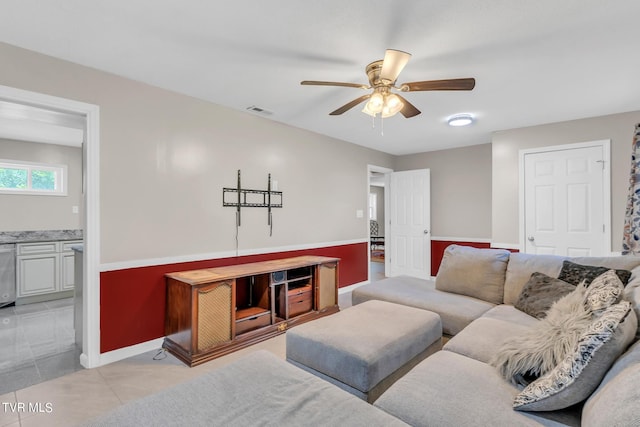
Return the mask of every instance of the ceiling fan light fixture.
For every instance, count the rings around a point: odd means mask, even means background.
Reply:
[[[374,111],[369,108],[369,103],[366,103],[363,109],[362,108],[362,112],[371,116],[374,117],[376,116],[377,112]]]
[[[394,115],[404,108],[404,104],[397,95],[393,94],[389,94],[391,95],[386,96],[384,106],[382,112],[382,117],[385,118],[390,117]]]
[[[376,93],[373,93],[369,100],[367,104],[367,107],[372,111],[376,113],[377,113],[381,112],[385,103],[385,102],[384,98],[382,94],[378,92],[374,92]]]
[[[447,122],[449,126],[458,127],[467,126],[472,124],[475,120],[473,115],[466,113],[461,114],[457,114],[448,118]]]

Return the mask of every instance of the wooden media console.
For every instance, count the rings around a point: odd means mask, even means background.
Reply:
[[[338,304],[338,258],[315,256],[301,256],[291,258],[172,273],[167,274],[167,302],[165,320],[165,339],[163,347],[189,366],[194,366],[283,333],[290,327],[339,311]]]

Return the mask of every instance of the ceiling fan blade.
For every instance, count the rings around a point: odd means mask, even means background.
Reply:
[[[401,91],[424,91],[447,90],[472,90],[475,85],[475,78],[462,78],[460,79],[454,79],[436,80],[407,83],[402,84],[400,88]]]
[[[412,104],[403,97],[399,95],[395,94],[401,99],[404,105],[400,112],[405,118],[410,118],[415,116],[421,114],[421,111],[419,110]]]
[[[396,81],[396,79],[411,57],[411,54],[402,51],[391,49],[386,49],[385,55],[380,73],[380,79],[384,82],[391,84]]]
[[[368,94],[360,97],[346,104],[330,113],[330,115],[340,115],[366,100],[372,95]]]
[[[310,81],[304,80],[306,81],[301,81],[300,85],[311,85],[328,86],[332,86],[351,87],[363,89],[367,89],[371,88],[367,85],[353,83],[339,82],[316,81]]]

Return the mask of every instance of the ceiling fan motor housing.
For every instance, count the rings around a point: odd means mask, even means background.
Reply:
[[[380,78],[380,72],[382,68],[383,60],[380,60],[369,63],[365,69],[369,80],[370,86],[374,88],[381,86],[388,86],[394,82],[387,83],[383,82]]]

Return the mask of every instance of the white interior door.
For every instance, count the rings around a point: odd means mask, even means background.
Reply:
[[[603,256],[609,251],[605,248],[610,245],[608,216],[609,202],[606,184],[609,171],[608,152],[602,144],[524,154],[523,164],[524,170],[524,247],[526,253],[565,255],[563,256]]]
[[[426,169],[408,171],[388,173],[389,191],[386,198],[389,202],[389,206],[385,239],[387,248],[386,263],[386,276],[408,275],[425,279],[431,275],[430,208],[430,171]]]

